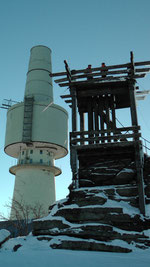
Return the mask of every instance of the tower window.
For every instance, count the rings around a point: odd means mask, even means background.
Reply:
[[[22,155],[24,155],[24,151],[22,151]]]
[[[43,152],[44,151],[40,150],[40,154],[43,154]]]
[[[33,154],[33,150],[30,150],[30,154]]]

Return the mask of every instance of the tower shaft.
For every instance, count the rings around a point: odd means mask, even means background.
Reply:
[[[28,213],[27,216],[30,219],[37,217],[34,213],[40,209],[42,210],[40,216],[47,215],[49,206],[55,201],[55,176],[61,174],[61,170],[55,166],[55,160],[64,157],[67,153],[67,128],[68,114],[63,108],[53,103],[53,93],[52,80],[49,74],[51,73],[51,51],[48,47],[42,46],[36,46],[31,49],[31,53],[25,90],[24,102],[14,105],[8,110],[7,117],[7,122],[5,142],[5,152],[9,155],[17,159],[17,165],[10,167],[10,173],[15,174],[15,185],[14,189],[11,213],[11,219],[18,219],[17,216],[23,217],[24,216],[20,210],[19,205]]]

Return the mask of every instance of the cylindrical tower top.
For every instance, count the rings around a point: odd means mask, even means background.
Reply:
[[[28,68],[26,85],[25,90],[25,97],[34,97],[35,102],[40,102],[49,103],[53,102],[53,97],[52,78],[48,75],[52,72],[51,59],[51,51],[48,47],[40,45],[32,47],[30,53],[30,57],[29,66]]]

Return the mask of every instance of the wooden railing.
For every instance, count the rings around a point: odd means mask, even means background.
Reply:
[[[136,126],[138,127],[128,127],[113,129],[106,130],[100,131],[96,131],[94,130],[90,131],[86,131],[80,132],[82,131],[76,132],[71,132],[70,135],[70,145],[73,146],[77,145],[81,145],[98,144],[119,142],[128,141],[134,141],[139,140],[139,136],[140,138],[141,136],[140,132],[139,134],[140,126]]]

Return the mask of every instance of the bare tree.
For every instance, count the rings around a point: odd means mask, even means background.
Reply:
[[[43,208],[43,205],[37,202],[34,206],[25,204],[23,200],[20,201],[20,202],[14,199],[10,202],[5,205],[5,206],[9,211],[11,208],[11,218],[10,220],[10,216],[5,216],[4,214],[0,214],[0,219],[3,220],[7,221],[11,224],[9,225],[13,227],[17,230],[18,235],[26,235],[28,234],[30,229],[30,225],[33,219],[37,219],[42,217],[45,216],[46,212]],[[33,216],[31,220],[30,218],[31,218],[31,213]]]

